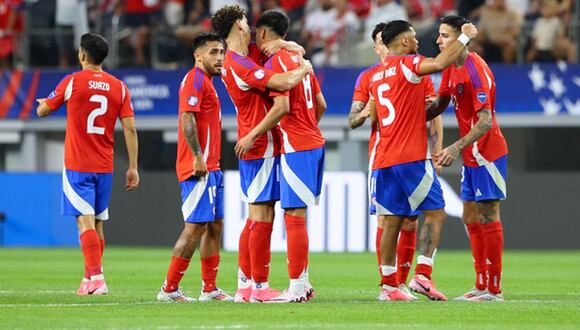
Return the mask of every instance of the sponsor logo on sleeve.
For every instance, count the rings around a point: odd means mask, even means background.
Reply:
[[[486,101],[487,97],[487,93],[485,92],[481,92],[477,93],[477,99],[478,99],[480,103],[484,103]]]
[[[56,97],[56,91],[53,91],[49,94],[48,99],[54,99],[52,98]]]
[[[254,72],[254,75],[256,79],[260,80],[264,78],[265,74],[264,70],[260,69]]]
[[[194,106],[198,104],[198,98],[195,96],[190,96],[188,100],[188,104],[191,106]]]

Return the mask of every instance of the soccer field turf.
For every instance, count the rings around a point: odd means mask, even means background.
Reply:
[[[379,290],[374,254],[311,254],[311,280],[317,291],[317,297],[307,304],[240,304],[220,302],[175,304],[155,302],[155,296],[164,278],[171,252],[170,248],[125,248],[109,247],[105,252],[104,266],[110,295],[78,297],[74,294],[82,274],[82,262],[80,249],[0,249],[0,329],[29,328],[58,329],[99,328],[132,329],[245,329],[249,328],[304,329],[443,328],[473,328],[580,329],[580,251],[507,251],[504,258],[504,277],[503,286],[506,303],[490,303],[431,302],[423,298],[418,302],[385,303],[376,301]],[[466,251],[441,251],[438,255],[434,274],[438,287],[451,298],[461,294],[471,287],[473,278],[470,254]],[[236,286],[236,253],[223,253],[217,285],[233,294]],[[270,285],[281,289],[287,286],[285,254],[273,254]],[[197,253],[181,284],[185,292],[195,296],[199,295],[200,273],[199,259]]]

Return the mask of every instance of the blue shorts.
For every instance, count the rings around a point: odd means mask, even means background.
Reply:
[[[62,215],[72,216],[89,215],[94,215],[96,220],[109,220],[108,207],[112,184],[112,173],[100,173],[80,172],[63,169],[62,180],[63,188],[62,203],[61,205]]]
[[[196,177],[192,176],[180,183],[182,199],[182,212],[184,221],[189,223],[208,222],[224,218],[224,193],[223,172],[219,171],[210,171],[206,177]]]
[[[305,208],[308,206],[318,205],[318,201],[321,191],[323,179],[325,147],[321,147],[316,149],[288,153],[281,156],[281,166],[282,172],[280,185],[281,205],[282,209],[293,208]]]
[[[507,195],[506,180],[507,182],[507,154],[494,161],[482,166],[476,167],[471,167],[463,166],[461,185],[461,200],[466,201],[500,200],[506,199]]]
[[[378,173],[378,170],[370,170],[368,174],[368,186],[369,208],[369,214],[371,215],[375,215],[376,213],[376,181]]]
[[[408,163],[396,165],[386,168],[379,169],[376,178],[376,199],[377,215],[417,216],[421,213],[417,211],[441,209],[445,207],[441,186],[437,177],[431,160],[421,160]]]
[[[249,203],[276,201],[280,200],[280,177],[279,172],[280,156],[250,160],[239,160],[239,164],[240,182],[242,194],[242,201]]]

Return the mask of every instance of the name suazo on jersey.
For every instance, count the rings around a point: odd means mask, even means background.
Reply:
[[[259,124],[273,104],[266,90],[267,81],[276,73],[256,64],[253,60],[247,57],[228,50],[224,62],[222,73],[222,79],[226,87],[236,109],[238,126],[238,139],[247,135],[255,126]],[[277,126],[258,138],[254,143],[251,149],[244,155],[243,160],[251,160],[276,156],[280,153],[280,132]]]
[[[325,142],[318,125],[316,114],[316,103],[315,96],[321,91],[317,80],[315,74],[308,74],[303,78],[301,82],[289,91],[285,92],[271,91],[270,96],[284,95],[289,96],[290,110],[282,119],[279,124],[282,135],[282,153],[289,153],[297,151],[311,150],[319,148],[323,146]],[[299,55],[292,54],[283,48],[275,54],[266,62],[265,67],[274,71],[274,72],[281,73],[296,69],[300,66],[300,60]]]
[[[428,85],[423,81],[430,78],[422,78],[417,71],[420,64],[424,57],[417,55],[408,55],[406,56],[388,56],[373,72],[371,82],[371,97],[375,100],[380,135],[376,153],[372,169],[386,168],[395,165],[426,159],[430,157],[427,136],[425,101],[425,96],[429,94]]]
[[[487,109],[491,110],[493,127],[477,141],[462,150],[462,157],[465,165],[471,167],[482,166],[494,161],[508,153],[506,141],[496,121],[495,109],[496,87],[493,74],[485,62],[477,54],[470,52],[463,66],[458,67],[454,64],[443,71],[441,83],[439,90],[439,96],[451,96],[453,100],[461,136],[465,136],[478,121],[477,111]]]
[[[221,140],[221,118],[220,103],[216,92],[212,83],[212,78],[198,68],[192,68],[184,77],[181,83],[179,94],[179,113],[180,117],[183,112],[194,112],[197,126],[199,143],[202,148],[203,154],[203,158],[206,163],[208,171],[213,171],[220,170]],[[193,174],[195,158],[183,134],[181,124],[181,120],[179,120],[178,139],[178,152],[176,166],[176,170],[179,182],[181,182],[189,178]]]
[[[57,86],[47,99],[46,103],[51,110],[57,110],[65,101],[67,105],[67,124],[65,141],[64,164],[66,169],[80,172],[107,173],[113,173],[114,129],[117,118],[134,117],[128,89],[123,82],[108,73],[84,70],[66,76]]]

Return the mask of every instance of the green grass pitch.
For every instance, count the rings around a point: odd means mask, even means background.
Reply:
[[[310,254],[311,280],[317,291],[317,297],[307,304],[239,304],[219,302],[180,304],[155,302],[155,296],[164,278],[171,252],[170,248],[129,248],[109,247],[105,252],[104,266],[110,294],[106,296],[77,297],[74,293],[82,275],[82,263],[80,249],[0,249],[0,329],[7,329],[91,329],[95,328],[124,329],[370,329],[380,328],[469,329],[475,328],[522,329],[580,329],[580,251],[506,251],[504,258],[504,275],[503,286],[506,303],[478,303],[432,302],[422,298],[419,302],[403,303],[386,303],[375,300],[379,292],[375,257],[372,253],[328,254]],[[434,276],[439,288],[450,297],[458,296],[471,287],[473,278],[470,254],[466,251],[442,251],[438,254]],[[233,294],[236,284],[236,253],[223,253],[217,285]],[[273,254],[270,281],[271,286],[281,289],[288,285],[284,254]],[[199,294],[200,272],[197,253],[181,285],[185,292],[195,296]]]

